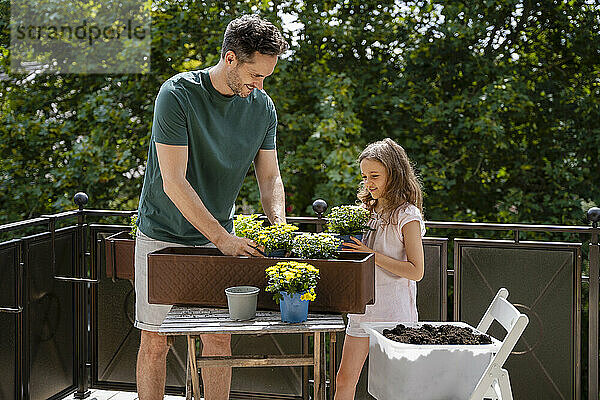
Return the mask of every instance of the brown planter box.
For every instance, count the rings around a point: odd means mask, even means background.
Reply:
[[[267,285],[266,268],[288,258],[265,258],[225,256],[218,249],[186,247],[170,247],[148,254],[149,282],[149,302],[157,304],[190,304],[213,307],[227,307],[225,289],[232,286],[249,285],[260,288],[257,308],[265,310],[278,310],[278,306],[272,298],[272,294],[263,290]],[[303,260],[317,267],[320,271],[316,300],[310,304],[310,312],[331,312],[364,313],[366,304],[374,304],[374,255],[369,253],[341,252],[339,260]]]
[[[110,236],[105,239],[106,269],[106,274],[108,278],[134,279],[134,264],[135,240],[131,238],[128,231],[124,231]]]

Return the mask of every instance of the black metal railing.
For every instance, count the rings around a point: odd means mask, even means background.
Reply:
[[[5,239],[0,245],[0,330],[4,339],[0,342],[0,399],[59,398],[73,392],[76,398],[84,398],[96,387],[135,391],[132,357],[137,345],[131,319],[132,289],[128,282],[106,279],[103,252],[105,237],[129,226],[106,222],[111,218],[127,218],[135,212],[84,209],[88,197],[78,194],[76,200],[79,209],[0,226],[0,234]],[[592,207],[587,214],[592,226],[569,226],[447,222],[427,221],[428,233],[425,242],[427,276],[419,285],[419,319],[447,320],[448,315],[471,322],[491,299],[488,295],[499,285],[508,286],[512,299],[532,320],[507,368],[518,372],[511,376],[515,398],[528,398],[530,389],[546,398],[598,399],[598,318],[600,270],[599,233],[600,209]],[[290,217],[289,221],[321,231],[325,224],[325,203],[316,203],[317,217]],[[180,394],[183,389],[180,378],[171,378],[168,392]],[[123,313],[121,325],[110,329],[105,326],[114,323],[105,315]],[[171,367],[182,373],[180,351],[172,357]],[[556,348],[551,355],[547,349],[556,339],[567,349],[562,352]],[[357,396],[366,398],[366,391],[359,389]],[[540,233],[554,241],[538,240]],[[110,374],[121,368],[122,374]],[[261,397],[254,392],[247,397]],[[536,240],[525,240],[532,234]]]

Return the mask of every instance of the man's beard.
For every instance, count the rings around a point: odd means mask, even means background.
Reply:
[[[242,92],[246,85],[243,85],[239,76],[238,67],[236,66],[233,70],[226,73],[226,82],[230,89],[233,91],[234,95],[237,95],[241,97],[247,97],[250,93],[243,95]]]

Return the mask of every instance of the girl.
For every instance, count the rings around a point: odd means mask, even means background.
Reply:
[[[416,306],[416,282],[423,278],[424,270],[424,255],[421,237],[426,233],[422,216],[422,195],[420,183],[403,148],[388,138],[371,144],[361,154],[359,159],[362,181],[358,196],[363,206],[371,212],[372,217],[368,225],[372,230],[367,232],[362,242],[352,236],[352,242],[344,243],[351,251],[375,253],[375,304],[366,306],[365,314],[349,314],[340,367],[336,379],[336,386],[335,400],[354,399],[355,389],[364,363],[369,351],[369,336],[360,326],[360,322],[390,321],[397,322],[416,322],[418,318]]]

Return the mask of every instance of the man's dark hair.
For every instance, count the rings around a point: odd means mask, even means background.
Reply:
[[[255,52],[267,55],[280,55],[288,49],[288,45],[277,27],[256,15],[244,15],[229,22],[225,32],[221,54],[222,59],[229,50],[233,51],[242,63],[250,61]]]

